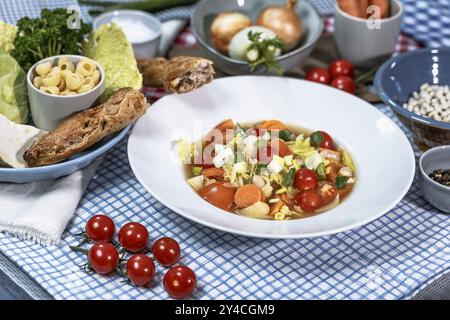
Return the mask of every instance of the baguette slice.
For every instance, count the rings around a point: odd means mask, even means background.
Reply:
[[[163,87],[176,93],[182,93],[194,90],[212,81],[214,77],[214,73],[213,64],[210,60],[198,57],[181,56],[167,60],[164,58],[142,59],[138,60],[138,65],[140,70],[143,75],[144,85],[150,86]]]
[[[90,147],[105,137],[118,131],[130,124],[134,122],[144,114],[147,108],[147,101],[144,95],[140,92],[131,88],[123,88],[114,93],[108,100],[99,106],[82,111],[72,116],[60,124],[57,128],[41,137],[25,152],[23,157],[29,167],[34,167],[54,164],[62,161]]]
[[[163,79],[165,88],[177,93],[183,93],[192,91],[212,81],[214,77],[213,63],[207,59],[196,57],[181,56],[170,59],[164,71]]]

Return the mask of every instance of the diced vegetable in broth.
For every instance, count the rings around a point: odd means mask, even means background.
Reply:
[[[181,141],[182,159],[186,164],[187,182],[203,199],[221,209],[246,217],[269,220],[288,220],[304,218],[334,209],[350,194],[356,182],[356,166],[351,156],[347,151],[340,148],[329,134],[323,131],[312,132],[287,125],[281,121],[271,119],[250,125],[239,124],[229,118],[219,124],[199,143],[188,145]],[[194,145],[203,145],[203,150],[196,149]],[[202,159],[202,163],[194,162],[194,159]]]

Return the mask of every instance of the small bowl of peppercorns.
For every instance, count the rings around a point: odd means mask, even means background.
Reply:
[[[422,189],[424,197],[428,202],[436,208],[447,213],[450,213],[450,145],[446,145],[433,148],[424,153],[420,158],[419,165],[422,181]]]

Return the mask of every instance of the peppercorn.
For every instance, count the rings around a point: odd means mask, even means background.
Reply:
[[[429,177],[433,180],[442,185],[450,187],[450,169],[438,169],[440,170],[435,170],[433,173],[429,174]]]

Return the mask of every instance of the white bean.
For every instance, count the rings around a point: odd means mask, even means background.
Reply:
[[[450,89],[448,85],[444,86],[432,85],[425,83],[420,86],[420,92],[414,92],[408,101],[403,106],[405,109],[423,116],[429,117],[435,120],[441,121],[450,122]]]

